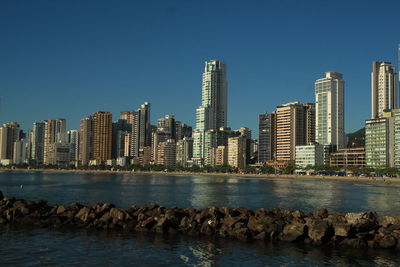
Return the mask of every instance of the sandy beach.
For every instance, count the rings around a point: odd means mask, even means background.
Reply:
[[[256,178],[279,179],[283,178],[294,179],[304,179],[327,180],[353,181],[362,182],[390,183],[400,183],[400,178],[384,177],[386,178],[377,177],[339,176],[306,175],[284,174],[279,175],[273,174],[253,174],[231,173],[217,173],[209,172],[211,173],[201,172],[174,172],[152,171],[135,171],[113,170],[77,170],[55,169],[0,169],[0,172],[33,172],[56,173],[112,173],[123,174],[140,175],[144,174],[161,175],[193,176],[216,176],[231,177]]]

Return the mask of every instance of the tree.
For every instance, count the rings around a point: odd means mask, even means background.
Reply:
[[[271,174],[275,173],[275,169],[271,166],[269,165],[265,165],[260,168],[261,173],[266,174]]]

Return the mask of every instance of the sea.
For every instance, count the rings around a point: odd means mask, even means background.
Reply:
[[[200,175],[169,175],[114,173],[71,173],[35,172],[0,172],[0,189],[5,196],[34,200],[45,199],[51,205],[79,202],[83,204],[112,203],[119,208],[127,208],[133,205],[138,206],[147,203],[155,203],[167,207],[191,207],[202,209],[210,206],[243,207],[253,209],[263,208],[268,209],[274,208],[300,210],[307,212],[314,212],[320,208],[327,208],[329,212],[349,212],[374,211],[381,215],[400,215],[400,183],[371,182],[352,180],[347,181],[326,179],[289,178],[277,177],[273,178]],[[112,231],[102,231],[74,229],[46,229],[29,226],[0,226],[0,266],[206,266],[400,266],[400,254],[390,250],[370,249],[337,249],[285,243],[272,243],[265,241],[245,241],[221,239],[209,237],[167,236],[161,234]]]

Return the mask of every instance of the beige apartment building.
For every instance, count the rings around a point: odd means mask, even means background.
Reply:
[[[237,136],[239,137],[229,137],[228,140],[228,165],[238,168],[245,168],[246,164],[246,137],[242,136]]]
[[[315,141],[315,105],[312,103],[301,103],[296,101],[277,107],[276,112],[276,160],[281,161],[291,161],[295,160],[295,147],[298,145],[304,145],[316,142]]]
[[[160,165],[163,165],[167,167],[172,166],[176,164],[176,144],[175,140],[171,139],[170,139],[165,142],[162,142],[158,144],[156,163]]]
[[[215,165],[217,166],[228,165],[228,147],[226,146],[218,146],[216,150]]]
[[[80,124],[79,143],[79,161],[82,165],[86,165],[92,161],[92,165],[104,163],[108,160],[112,158],[112,115],[110,112],[98,111],[92,115],[81,120]]]

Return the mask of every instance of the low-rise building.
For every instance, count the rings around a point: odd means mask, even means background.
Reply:
[[[329,146],[317,144],[309,144],[311,145],[296,146],[295,155],[295,163],[298,168],[305,168],[309,166],[326,165],[330,164],[329,163]]]
[[[365,150],[364,146],[359,148],[352,148],[340,149],[336,152],[330,154],[330,165],[334,167],[345,168],[352,168],[350,167],[358,168],[365,167],[366,163],[365,154]]]
[[[391,112],[385,112],[384,117],[375,119],[367,120],[365,126],[365,142],[366,164],[367,167],[377,168],[394,167],[395,163],[395,134],[394,129],[395,129],[393,113]]]
[[[48,148],[47,152],[47,156],[48,164],[51,165],[64,166],[68,166],[70,163],[70,145],[67,143],[51,143],[46,147]]]

